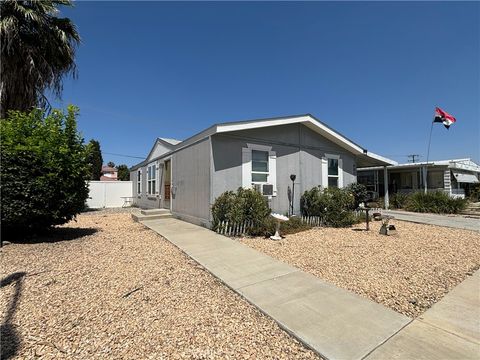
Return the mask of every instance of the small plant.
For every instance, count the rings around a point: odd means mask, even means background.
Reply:
[[[391,208],[396,209],[403,209],[405,206],[407,202],[409,195],[404,193],[395,193],[391,195],[390,200],[390,204]]]
[[[365,185],[356,183],[352,183],[346,187],[346,190],[350,192],[353,196],[354,198],[353,209],[355,209],[359,207],[360,203],[365,203],[368,199],[368,193],[367,189]]]
[[[331,188],[323,189],[323,190],[319,187],[314,187],[303,194],[300,201],[301,211],[303,216],[319,216],[323,219],[323,223],[327,226],[334,227],[347,227],[353,225],[355,222],[355,215],[352,209],[354,206],[355,200],[353,194],[346,189]]]
[[[238,224],[247,222],[254,225],[247,231],[251,236],[263,232],[266,220],[270,217],[270,211],[266,198],[258,192],[252,189],[247,189],[239,188],[236,193],[232,191],[225,192],[216,199],[212,207],[213,229],[217,230],[221,223],[227,221],[231,224],[237,223]]]
[[[425,213],[456,214],[465,208],[467,203],[466,199],[454,198],[451,197],[447,194],[440,191],[430,192],[426,193],[422,192],[417,192],[410,195],[407,200],[405,206],[405,210],[416,212]]]

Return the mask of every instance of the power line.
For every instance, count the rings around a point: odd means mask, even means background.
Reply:
[[[420,156],[419,154],[411,154],[406,156],[410,159],[412,160],[410,161],[409,159],[409,162],[414,163],[415,163],[417,158],[417,161]]]
[[[102,151],[102,154],[104,154],[118,156],[127,157],[131,158],[142,159],[142,160],[146,158],[145,157],[135,156],[122,154],[106,152]]]

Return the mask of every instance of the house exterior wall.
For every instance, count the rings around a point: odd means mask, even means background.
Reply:
[[[161,197],[159,193],[155,194],[147,194],[147,171],[148,165],[145,165],[134,171],[130,171],[130,178],[132,181],[134,204],[144,209],[160,208],[161,204]],[[138,174],[138,170],[140,170],[142,174],[141,179],[141,192],[140,195],[137,191]],[[159,184],[161,177],[162,171],[161,167],[157,174],[157,189],[159,189]]]
[[[172,167],[171,190],[171,210],[174,215],[185,220],[202,225],[208,225],[210,209],[210,140],[207,138],[199,142],[179,150],[168,156],[153,161],[135,170],[130,172],[130,177],[133,183],[133,190],[134,204],[142,208],[163,208],[165,198],[163,182],[164,161],[170,158]],[[147,167],[153,163],[157,163],[156,194],[147,194]],[[142,173],[141,182],[141,193],[137,193],[137,172],[139,169]]]
[[[170,151],[171,151],[172,147],[169,147],[157,141],[154,147],[151,152],[150,156],[148,158],[149,160],[152,159],[156,158]]]
[[[212,179],[211,204],[223,191],[234,190],[242,186],[242,148],[246,148],[250,144],[271,146],[276,155],[276,175],[277,195],[268,200],[273,211],[283,213],[289,210],[288,187],[292,185],[289,174],[296,174],[294,201],[295,213],[299,212],[299,200],[304,191],[319,185],[325,186],[325,175],[322,170],[322,160],[327,154],[338,155],[343,162],[343,187],[356,181],[356,163],[354,155],[344,149],[301,124],[291,124],[280,126],[238,131],[230,133],[216,134],[211,137],[212,155]]]
[[[195,144],[180,150],[172,155],[172,212],[176,217],[204,226],[209,226],[210,208],[210,139],[207,138]]]

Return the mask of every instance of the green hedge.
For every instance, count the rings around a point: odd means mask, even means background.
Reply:
[[[353,211],[352,210],[355,205],[355,197],[349,189],[329,188],[323,189],[320,187],[315,187],[310,190],[305,191],[300,200],[301,213],[305,216],[318,216],[322,218],[325,226],[334,227],[347,227],[355,224],[357,220]]]
[[[84,208],[88,193],[87,180],[89,176],[89,171],[85,156],[85,147],[76,127],[77,108],[70,106],[67,113],[55,109],[47,117],[42,110],[34,110],[28,113],[10,112],[7,118],[0,121],[1,151],[2,162],[1,167],[1,224],[3,233],[10,235],[28,234],[70,221]]]
[[[231,224],[240,224],[247,222],[253,224],[250,228],[246,229],[247,234],[255,236],[258,235],[267,237],[274,234],[276,229],[276,221],[270,216],[271,212],[266,199],[262,194],[252,189],[247,189],[239,188],[237,192],[229,191],[223,193],[216,199],[212,207],[212,212],[213,222],[212,226],[213,230],[217,230],[222,222],[228,222]],[[297,232],[306,230],[312,227],[303,223],[300,218],[292,217],[287,222],[282,222],[280,230],[282,235],[292,234]]]
[[[456,214],[465,208],[468,200],[457,198],[453,198],[441,191],[424,193],[420,191],[409,195],[405,203],[404,209],[408,211],[424,213]]]
[[[224,221],[228,221],[230,224],[234,223],[238,224],[246,222],[250,222],[254,225],[247,231],[252,235],[256,235],[264,232],[265,223],[271,212],[266,199],[262,194],[252,189],[247,189],[239,188],[237,192],[229,191],[223,193],[216,199],[212,207],[213,229],[217,230],[218,226]]]

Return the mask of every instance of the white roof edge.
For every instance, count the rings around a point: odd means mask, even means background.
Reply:
[[[429,161],[428,164],[430,166],[445,166],[451,169],[471,171],[476,172],[480,172],[480,166],[474,162],[469,158],[465,158],[461,159],[441,160]],[[392,164],[391,167],[396,169],[417,167],[427,165],[427,162],[418,162],[414,163],[410,163]],[[378,170],[382,168],[381,166],[374,166],[372,167],[365,167],[356,169],[359,171]],[[457,167],[453,165],[455,165],[466,161],[473,163],[473,165],[469,164],[459,164],[466,167]]]
[[[377,160],[379,160],[387,163],[393,166],[395,166],[399,164],[395,161],[382,156],[374,153],[372,152],[367,151],[366,155]]]
[[[176,145],[182,142],[182,140],[173,139],[169,138],[165,138],[159,137],[158,139],[171,145]]]

